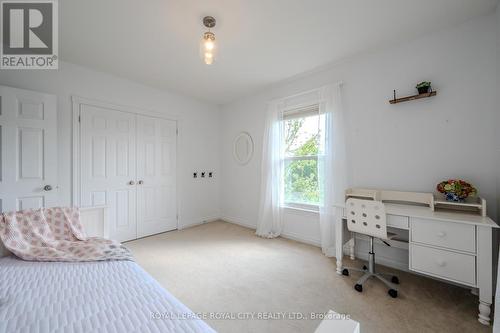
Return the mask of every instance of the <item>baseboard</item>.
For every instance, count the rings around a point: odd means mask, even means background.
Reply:
[[[379,254],[376,257],[376,263],[385,266],[397,269],[403,271],[409,271],[408,264],[404,262],[397,261],[393,259]],[[355,249],[355,257],[367,261],[368,259],[368,252],[362,251],[364,252],[360,252]],[[349,256],[350,254],[349,247],[346,245],[344,245],[344,256]],[[356,242],[359,243],[364,242],[368,242],[368,240],[361,238],[356,237]]]
[[[287,233],[282,233],[280,236],[284,238],[285,238],[299,242],[311,245],[318,247],[321,247],[320,241],[317,240],[312,238],[304,237],[301,235],[295,234],[297,233],[285,232]]]
[[[186,223],[178,226],[178,230],[181,230],[197,226],[207,223],[208,223],[220,220],[220,217],[218,216],[209,216],[211,217],[206,217],[197,219],[191,222]]]
[[[240,218],[225,216],[223,216],[219,219],[221,220],[230,223],[238,225],[251,229],[256,230],[256,226],[245,220]]]
[[[289,232],[285,232],[280,235],[281,237],[296,241],[307,244],[319,247],[321,246],[319,241],[315,239],[311,238],[304,237],[301,235],[294,233]],[[226,222],[238,225],[254,230],[256,230],[256,226],[243,219],[239,218],[224,216],[220,219]]]

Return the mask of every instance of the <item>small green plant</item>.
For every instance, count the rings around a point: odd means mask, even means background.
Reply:
[[[431,82],[423,81],[424,82],[420,82],[419,85],[418,83],[416,87],[417,89],[422,88],[427,88],[431,86]]]

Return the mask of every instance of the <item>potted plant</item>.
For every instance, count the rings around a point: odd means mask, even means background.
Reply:
[[[429,92],[431,87],[431,82],[424,81],[417,84],[416,88],[417,88],[419,94],[424,94]]]
[[[437,190],[445,195],[446,200],[451,201],[459,202],[464,201],[467,197],[471,197],[476,196],[477,192],[476,188],[470,184],[462,180],[450,179],[442,182],[437,185]]]

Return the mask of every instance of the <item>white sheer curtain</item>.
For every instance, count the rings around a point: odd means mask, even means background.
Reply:
[[[284,152],[283,135],[284,129],[282,104],[277,101],[269,103],[264,136],[264,138],[261,172],[261,194],[259,215],[256,234],[261,237],[270,238],[278,237],[281,233],[283,228],[283,210],[282,206],[284,195],[283,177],[284,163]]]
[[[319,104],[320,122],[320,139],[318,159],[318,180],[321,197],[319,208],[322,252],[328,256],[335,256],[334,232],[335,214],[334,203],[344,203],[344,192],[347,186],[346,154],[343,111],[341,105],[341,84],[334,84],[301,94],[271,102],[268,111],[264,136],[260,207],[256,234],[261,237],[272,238],[277,237],[281,234],[283,227],[284,176],[284,129],[283,114],[284,110],[292,109],[298,105],[308,105]]]
[[[326,256],[335,256],[335,237],[334,235],[335,213],[341,214],[340,209],[337,213],[333,205],[343,203],[345,190],[348,186],[347,171],[347,164],[344,115],[342,110],[341,91],[342,83],[326,86],[320,89],[320,113],[324,126],[322,141],[320,145],[320,153],[318,159],[318,179],[322,196],[321,204],[319,208],[320,216],[321,243],[322,251]]]

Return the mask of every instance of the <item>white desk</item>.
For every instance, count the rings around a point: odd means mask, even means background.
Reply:
[[[409,270],[432,277],[456,283],[479,290],[479,312],[478,321],[489,326],[493,291],[493,262],[492,229],[500,227],[490,218],[462,213],[433,211],[427,207],[393,204],[386,204],[386,209],[388,226],[409,231]],[[343,247],[347,238],[343,235],[346,233],[345,223],[346,219],[344,206],[336,206],[342,210],[342,214],[337,214],[336,229],[336,247],[337,273],[342,275]],[[350,255],[354,260],[354,238],[349,237]]]

